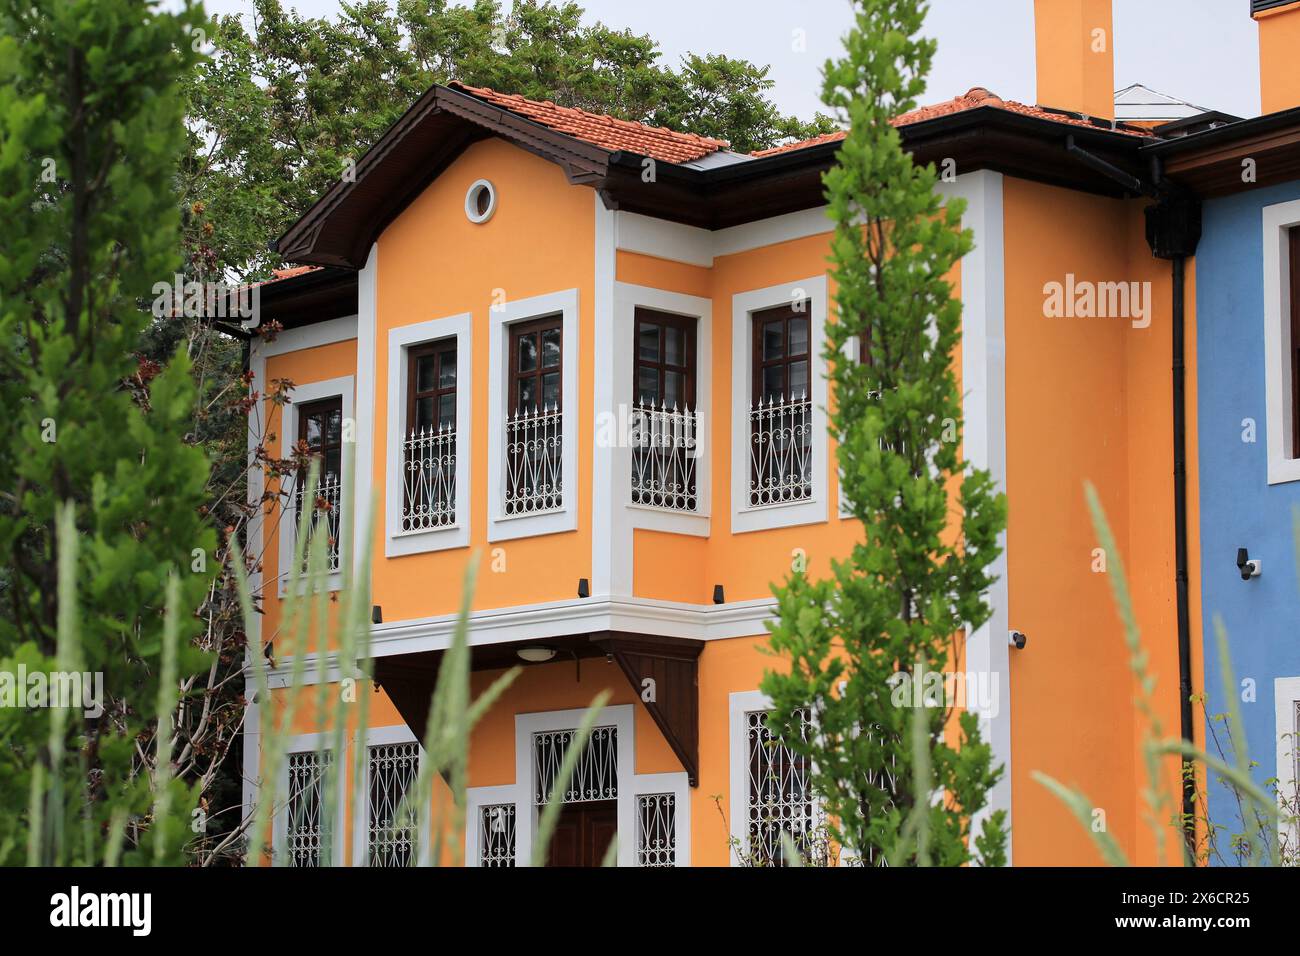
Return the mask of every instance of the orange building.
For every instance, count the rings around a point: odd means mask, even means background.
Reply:
[[[436,664],[449,642],[467,563],[480,561],[470,627],[476,695],[509,665],[524,672],[472,737],[465,863],[504,866],[528,861],[539,803],[582,711],[601,689],[612,692],[551,854],[556,863],[597,863],[615,833],[621,865],[729,865],[742,852],[770,856],[781,831],[809,827],[817,811],[797,757],[767,741],[760,677],[776,660],[761,653],[774,604],[770,590],[799,559],[818,577],[861,533],[841,509],[820,345],[833,290],[821,173],[835,161],[837,135],[744,156],[717,141],[458,85],[431,88],[277,244],[285,260],[317,266],[264,287],[261,315],[285,326],[274,342],[253,342],[254,388],[280,378],[295,382],[292,404],[260,403],[257,426],[277,434],[282,455],[300,438],[322,457],[331,489],[350,484],[376,516],[367,542],[359,515],[342,514],[336,529],[339,567],[371,548],[377,693],[367,747],[364,805],[343,808],[336,860],[321,861],[282,815],[276,844],[296,862],[378,863],[395,858],[376,838],[376,805],[392,805],[413,771]],[[1010,811],[1013,863],[1098,863],[1090,838],[1031,774],[1038,770],[1085,791],[1132,860],[1158,863],[1142,814],[1141,734],[1128,658],[1083,498],[1084,481],[1097,485],[1123,552],[1169,731],[1179,727],[1175,503],[1170,400],[1175,281],[1144,240],[1145,199],[1122,176],[1138,177],[1150,130],[1113,121],[1109,1],[1039,2],[1040,107],[1005,101],[983,88],[897,119],[907,149],[940,168],[944,195],[964,197],[976,246],[950,278],[964,305],[959,371],[964,398],[966,456],[1008,492],[1011,513],[988,625],[967,637],[965,670],[988,679],[980,717],[1006,774],[992,805]],[[276,636],[294,518],[291,506],[253,531],[266,595],[262,640]],[[309,776],[320,729],[301,716],[290,771]],[[246,767],[251,802],[260,775],[257,706],[250,710]]]

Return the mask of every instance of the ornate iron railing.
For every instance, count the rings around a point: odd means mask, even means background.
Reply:
[[[749,855],[755,865],[780,866],[784,860],[782,833],[789,835],[802,852],[810,842],[815,824],[815,803],[809,781],[808,759],[790,749],[769,728],[766,711],[747,712],[748,763],[749,775],[747,796]],[[805,715],[802,721],[804,733],[808,734],[808,722]]]
[[[402,452],[403,498],[402,531],[417,531],[433,529],[453,524],[456,519],[456,493],[457,433],[454,427],[447,426],[438,428],[428,427],[411,432],[403,442]]]
[[[569,803],[610,800],[618,798],[617,751],[617,728],[612,726],[594,728],[570,778],[560,790],[560,802]],[[577,731],[563,730],[533,734],[535,802],[540,805],[547,802],[554,788],[566,754]]]
[[[698,443],[696,411],[685,408],[643,405],[633,407],[631,423],[632,467],[632,501],[637,504],[648,505],[675,511],[694,512],[698,510],[697,478]]]
[[[516,808],[514,803],[481,807],[479,822],[479,866],[491,868],[510,868],[515,867]]]
[[[673,867],[676,863],[675,798],[672,793],[639,795],[637,799],[637,840],[636,855],[637,865],[641,867]]]
[[[308,751],[288,754],[288,798],[286,830],[287,865],[295,867],[320,867],[329,864],[326,854],[332,834],[324,813],[324,774],[332,759],[331,752]]]
[[[415,742],[369,747],[368,780],[368,865],[372,867],[410,867],[416,848],[418,827],[417,808],[409,801],[403,806],[403,800],[413,789],[419,769],[419,747]]]
[[[326,535],[327,549],[327,569],[331,572],[338,571],[340,566],[341,496],[341,482],[337,475],[325,475],[318,483],[307,528],[308,539],[304,548],[304,563],[313,543],[322,532]],[[295,520],[300,523],[303,512],[306,487],[306,478],[300,478],[295,492]]]
[[[562,461],[563,439],[563,415],[558,406],[533,410],[526,409],[509,418],[506,424],[506,473],[504,509],[507,515],[527,514],[558,509],[563,505],[563,468]]]
[[[754,507],[809,499],[812,494],[812,403],[808,396],[779,400],[757,400],[749,412],[751,453],[749,504]]]

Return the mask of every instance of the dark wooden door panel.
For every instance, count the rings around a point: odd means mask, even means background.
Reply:
[[[566,804],[561,811],[548,851],[548,867],[597,867],[601,865],[608,848],[617,833],[617,801],[597,801],[595,802]]]

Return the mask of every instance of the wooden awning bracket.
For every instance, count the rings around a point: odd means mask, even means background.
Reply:
[[[591,640],[614,659],[685,769],[691,787],[698,787],[699,751],[699,712],[698,659],[704,647],[704,641],[617,632],[592,634]]]

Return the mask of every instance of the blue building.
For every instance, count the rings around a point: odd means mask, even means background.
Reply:
[[[1199,526],[1199,567],[1206,711],[1212,715],[1229,709],[1214,622],[1221,621],[1227,635],[1234,686],[1255,778],[1262,785],[1275,777],[1283,800],[1295,801],[1300,729],[1300,468],[1300,108],[1227,123],[1149,148],[1166,176],[1200,198],[1202,233],[1195,260],[1195,404],[1191,414],[1196,427],[1199,510],[1189,517]],[[1227,836],[1243,831],[1235,799],[1226,787],[1211,783],[1208,815],[1224,829],[1218,850],[1231,862]],[[1211,721],[1207,731],[1230,757],[1231,749],[1221,722]],[[1296,827],[1282,827],[1286,847],[1295,854]],[[1206,749],[1215,754],[1216,742],[1210,735]]]

